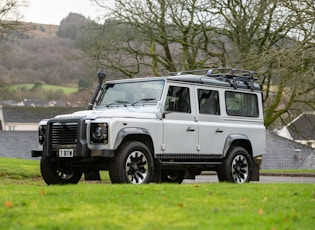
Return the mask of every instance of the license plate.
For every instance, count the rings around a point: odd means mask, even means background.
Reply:
[[[73,151],[74,153],[73,149],[59,149],[59,157],[73,157]]]

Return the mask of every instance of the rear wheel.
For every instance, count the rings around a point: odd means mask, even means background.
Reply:
[[[154,167],[154,163],[152,155],[150,151],[146,145],[141,142],[135,141],[130,141],[125,143],[119,148],[110,164],[109,171],[110,178],[113,183],[123,183],[140,184],[149,183],[153,175]]]
[[[181,184],[185,177],[185,171],[181,170],[176,170],[166,169],[161,171],[161,182],[170,183],[177,183]]]
[[[59,162],[57,165],[57,161],[52,158],[42,157],[40,163],[40,168],[42,176],[44,180],[47,185],[60,184],[76,184],[80,181],[82,174],[82,172],[74,170],[70,166],[65,163]]]
[[[241,183],[249,182],[251,177],[252,163],[252,159],[249,154],[247,150],[245,148],[236,146],[237,147],[232,147],[224,161],[222,166],[218,171],[218,178],[220,182],[224,182]]]

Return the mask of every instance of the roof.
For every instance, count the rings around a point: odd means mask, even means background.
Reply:
[[[29,107],[11,106],[5,107],[7,106],[0,108],[0,112],[2,109],[2,111],[4,122],[8,123],[37,123],[43,119],[48,119],[56,116],[56,115],[72,113],[80,110],[84,110],[83,108],[57,107]]]
[[[315,140],[315,112],[310,112],[306,113],[303,113],[288,125],[287,128],[290,134],[294,140]]]

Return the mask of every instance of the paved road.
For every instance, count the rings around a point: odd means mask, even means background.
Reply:
[[[302,177],[282,176],[260,176],[260,181],[256,182],[250,182],[253,183],[310,183],[315,184],[315,177]],[[184,180],[183,183],[213,183],[218,182],[218,179],[216,175],[201,175],[196,177],[196,180]]]

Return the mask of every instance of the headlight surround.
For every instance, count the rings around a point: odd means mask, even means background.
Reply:
[[[96,144],[94,143],[101,144],[107,144],[108,140],[108,124],[106,123],[91,123],[90,130],[90,140],[91,144]]]

